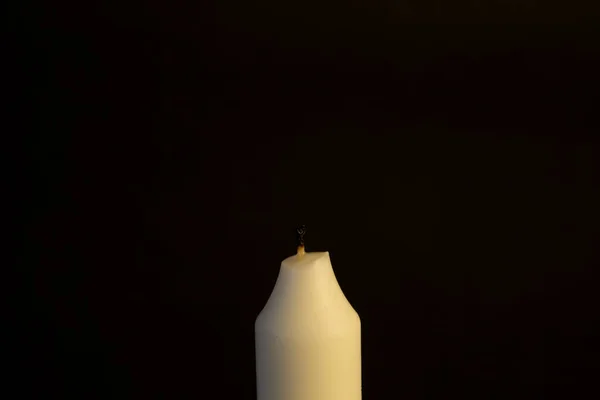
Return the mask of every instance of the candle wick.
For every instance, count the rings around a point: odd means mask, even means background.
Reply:
[[[305,249],[304,236],[306,232],[306,225],[302,225],[296,229],[297,254],[299,256],[303,256],[305,253]]]

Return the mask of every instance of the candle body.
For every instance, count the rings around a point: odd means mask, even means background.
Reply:
[[[257,385],[258,400],[361,400],[361,334],[360,318],[345,297],[335,277],[328,252],[291,256],[282,262],[278,278],[270,298],[255,322]]]

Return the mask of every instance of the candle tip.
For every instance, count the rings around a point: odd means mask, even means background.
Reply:
[[[306,226],[304,225],[300,225],[296,230],[297,251],[297,255],[301,256],[305,254],[305,249],[304,236],[306,232]]]

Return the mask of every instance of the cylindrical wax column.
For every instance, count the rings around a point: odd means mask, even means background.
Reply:
[[[305,253],[300,250],[298,255],[287,258],[282,262],[278,278],[271,296],[255,323],[257,383],[258,400],[361,400],[361,329],[359,316],[346,299],[335,277],[328,252]]]

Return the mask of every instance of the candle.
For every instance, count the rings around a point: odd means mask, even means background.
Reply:
[[[344,295],[335,277],[328,252],[305,252],[303,239],[304,229],[299,229],[299,244],[297,254],[283,260],[275,286],[270,297],[255,322],[255,335],[258,400],[361,400],[361,357],[360,318]]]

